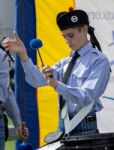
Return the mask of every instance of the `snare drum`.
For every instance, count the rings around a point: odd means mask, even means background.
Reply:
[[[58,149],[63,150],[113,150],[114,148],[114,133],[100,133],[102,134],[95,133],[97,134],[88,135],[72,136],[67,137],[63,137],[60,142],[61,144],[61,148]]]

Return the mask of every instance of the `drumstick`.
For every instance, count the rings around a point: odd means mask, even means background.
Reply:
[[[41,46],[43,45],[41,40],[39,39],[32,39],[30,42],[30,47],[33,49],[37,49],[39,56],[39,57],[41,61],[42,67],[44,67],[44,63],[40,53],[39,48],[43,47]],[[53,75],[48,76],[51,78],[53,78]]]

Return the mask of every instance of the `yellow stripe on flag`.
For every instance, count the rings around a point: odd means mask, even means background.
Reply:
[[[63,38],[56,24],[56,16],[58,12],[64,11],[68,11],[68,8],[71,6],[75,7],[74,6],[74,0],[37,0],[35,1],[36,11],[36,26],[37,38],[39,38],[41,39],[43,43],[43,47],[40,50],[41,55],[45,65],[52,65],[58,61],[62,58],[68,55],[69,55],[70,51]],[[39,134],[40,140],[40,146],[44,144],[44,138],[49,132],[56,131],[58,122],[58,104],[57,95],[52,88],[48,87],[37,88],[37,92],[38,112],[40,132]],[[40,60],[38,54],[37,57],[37,63],[40,68],[41,68],[41,65]]]

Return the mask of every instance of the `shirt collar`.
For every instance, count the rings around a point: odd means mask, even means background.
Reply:
[[[86,54],[92,47],[92,46],[91,42],[88,42],[88,43],[81,48],[80,48],[78,52],[80,56],[82,56]]]

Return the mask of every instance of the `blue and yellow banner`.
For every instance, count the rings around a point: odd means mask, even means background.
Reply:
[[[35,38],[39,38],[43,41],[43,46],[40,50],[41,55],[45,65],[49,65],[50,66],[69,54],[69,50],[56,24],[56,15],[61,11],[68,11],[69,6],[74,6],[74,0],[60,0],[62,1],[54,0],[34,0],[36,1],[30,0],[16,0],[15,7],[16,5],[16,30],[23,41],[27,49],[27,51],[29,55],[32,59],[34,63],[34,64],[38,65],[41,70],[41,64],[37,51],[32,51],[29,45],[31,39]],[[30,136],[28,142],[32,144],[34,149],[35,148],[39,147],[45,144],[44,142],[44,138],[49,132],[56,131],[58,122],[58,104],[57,95],[53,89],[49,87],[44,87],[35,89],[29,85],[25,82],[25,76],[19,59],[17,56],[16,61],[16,97],[17,101],[19,104],[23,120],[25,120],[28,127],[30,131]]]

